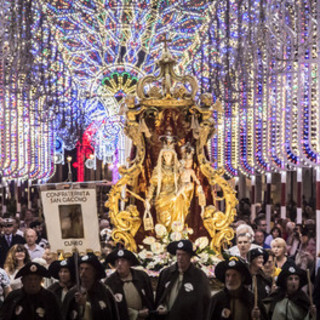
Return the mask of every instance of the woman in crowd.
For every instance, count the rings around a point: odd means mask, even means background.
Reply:
[[[24,246],[23,244],[17,244],[13,246],[12,246],[8,252],[7,257],[4,264],[4,268],[9,277],[12,290],[19,289],[22,287],[21,278],[15,279],[15,277],[17,273],[26,263],[30,262],[30,257],[28,251]]]
[[[272,240],[276,238],[281,238],[281,229],[278,227],[276,226],[272,228],[269,235],[267,236],[265,240],[265,244],[269,246],[270,247],[272,246],[270,245]]]
[[[285,240],[281,238],[277,238],[271,241],[271,249],[273,252],[275,256],[275,266],[281,269],[288,267],[293,264],[294,264],[294,261],[288,258],[287,257],[287,248]]]

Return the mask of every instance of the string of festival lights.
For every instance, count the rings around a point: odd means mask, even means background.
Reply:
[[[224,113],[212,113],[217,125],[217,135],[212,139],[209,152],[217,167],[224,167],[228,176],[251,175],[292,170],[304,166],[318,166],[320,161],[319,72],[319,36],[320,4],[315,0],[277,0],[167,1],[52,0],[48,1],[1,0],[0,67],[0,174],[3,179],[10,180],[24,179],[47,181],[55,174],[56,165],[65,163],[65,151],[86,149],[85,158],[77,164],[95,168],[96,158],[105,163],[124,164],[125,137],[123,131],[124,116],[118,113],[124,97],[133,93],[138,79],[149,73],[157,73],[156,60],[160,57],[164,33],[170,36],[170,50],[178,61],[177,70],[195,76],[199,82],[200,92],[212,92],[214,103],[218,98],[223,104]]]

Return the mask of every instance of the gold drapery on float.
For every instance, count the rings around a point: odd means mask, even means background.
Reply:
[[[160,71],[158,76],[148,75],[137,82],[137,96],[126,96],[126,113],[125,134],[131,139],[133,144],[131,157],[128,168],[124,166],[119,168],[121,178],[111,189],[106,205],[109,209],[109,214],[114,227],[112,237],[117,242],[122,242],[130,250],[137,251],[137,241],[141,240],[146,234],[150,234],[155,223],[163,224],[169,232],[174,221],[178,221],[200,232],[208,234],[211,238],[210,247],[220,254],[222,246],[230,241],[235,236],[230,225],[234,218],[236,212],[235,207],[237,203],[235,192],[223,177],[224,169],[214,169],[207,156],[207,145],[215,131],[215,124],[212,115],[213,110],[221,111],[221,105],[217,101],[213,106],[211,94],[205,93],[200,96],[200,104],[196,104],[195,99],[198,88],[196,79],[190,75],[180,76],[174,72],[175,61],[165,45],[162,56],[158,63]],[[120,209],[120,202],[125,202],[125,210]]]

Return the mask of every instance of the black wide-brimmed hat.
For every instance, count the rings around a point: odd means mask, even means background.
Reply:
[[[81,265],[83,263],[87,263],[93,266],[96,271],[96,274],[98,279],[102,279],[106,277],[106,275],[104,267],[102,263],[101,263],[96,255],[92,253],[87,253],[89,254],[80,257],[79,260],[79,265]]]
[[[105,263],[109,263],[112,265],[114,265],[116,260],[120,258],[123,258],[127,260],[131,263],[131,266],[140,265],[140,263],[136,256],[130,251],[125,249],[118,249],[113,251],[106,257],[105,262]]]
[[[286,282],[287,278],[291,275],[298,275],[300,279],[299,289],[308,283],[306,271],[302,270],[293,264],[281,270],[277,280],[277,285],[282,288],[285,289],[286,289]]]
[[[264,260],[263,264],[264,264],[268,261],[269,255],[267,251],[261,248],[253,248],[255,249],[251,249],[247,254],[247,258],[250,263],[256,258],[259,256],[263,256],[263,260]]]
[[[35,274],[40,276],[50,278],[50,275],[47,269],[41,265],[35,262],[28,262],[24,267],[20,269],[18,273],[16,274],[15,279],[31,274]]]
[[[218,263],[215,269],[215,274],[217,279],[224,283],[225,281],[225,274],[227,270],[232,269],[238,271],[243,277],[243,284],[246,285],[250,285],[252,281],[252,278],[249,270],[246,264],[239,259],[238,257],[233,257],[233,256],[228,259],[229,260],[222,261]]]
[[[71,279],[74,280],[75,278],[75,264],[74,257],[70,257],[70,258],[64,260],[58,261],[60,260],[53,261],[50,265],[48,269],[51,276],[54,278],[59,280],[59,271],[63,268],[67,268],[70,272]]]
[[[167,247],[167,250],[170,254],[175,255],[177,250],[181,250],[185,251],[189,253],[193,256],[197,256],[196,252],[193,249],[193,245],[191,241],[189,240],[187,240],[183,239],[185,240],[174,241],[170,243]]]

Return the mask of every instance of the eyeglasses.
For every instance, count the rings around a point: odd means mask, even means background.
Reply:
[[[3,226],[6,228],[8,228],[13,227],[13,224],[7,224]]]
[[[23,248],[18,248],[17,247],[16,252],[25,252]]]

